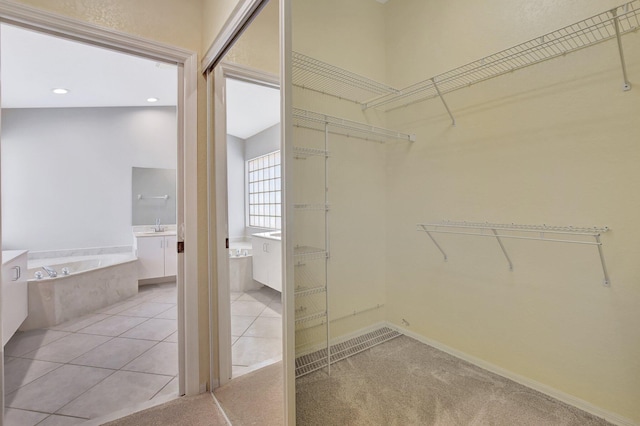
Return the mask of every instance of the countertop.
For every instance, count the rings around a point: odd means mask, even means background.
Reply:
[[[269,231],[271,232],[267,232],[252,234],[252,237],[264,238],[274,240],[281,241],[281,231]]]
[[[27,250],[3,250],[2,253],[2,263],[3,265],[13,260],[19,256],[23,254],[27,253]]]
[[[134,226],[132,229],[135,238],[141,238],[147,237],[168,236],[172,236],[176,235],[176,225],[161,225],[163,231],[157,232],[154,230],[155,226],[151,225],[146,226]]]

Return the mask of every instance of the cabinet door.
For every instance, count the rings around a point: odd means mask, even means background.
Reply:
[[[164,276],[173,276],[177,275],[177,236],[165,236],[164,255]]]
[[[137,250],[139,279],[144,279],[162,277],[164,276],[164,266],[165,262],[164,255],[164,237],[160,236],[155,237],[143,237],[137,238]]]
[[[274,289],[281,292],[282,290],[282,264],[281,241],[271,240],[268,245],[269,263],[269,286]]]
[[[4,346],[17,330],[25,319],[28,313],[28,293],[27,270],[27,254],[25,253],[2,266],[2,291],[1,295],[2,311],[2,344]]]
[[[253,275],[253,279],[263,284],[268,285],[269,281],[269,261],[267,249],[268,240],[263,238],[252,237]]]

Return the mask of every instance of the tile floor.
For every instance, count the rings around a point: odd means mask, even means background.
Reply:
[[[233,369],[231,377],[235,378],[249,372],[281,360],[282,356],[282,312],[281,293],[265,286],[259,290],[237,293],[231,292],[232,358]]]
[[[142,286],[136,296],[88,315],[51,328],[16,333],[5,347],[5,426],[63,426],[76,424],[155,398],[178,393],[178,383],[176,287],[175,282]]]

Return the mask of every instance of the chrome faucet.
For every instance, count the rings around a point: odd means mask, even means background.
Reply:
[[[161,224],[161,220],[160,218],[156,218],[154,231],[157,232],[162,232],[163,230]]]
[[[42,266],[42,270],[43,268],[51,278],[57,277],[57,273],[56,270],[49,266]]]

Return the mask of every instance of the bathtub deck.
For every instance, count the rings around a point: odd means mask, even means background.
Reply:
[[[175,283],[142,286],[138,295],[85,316],[50,328],[17,333],[5,346],[5,426],[37,424],[43,420],[57,424],[75,424],[154,399],[161,399],[178,393],[177,372],[178,374],[176,307],[177,296]]]

